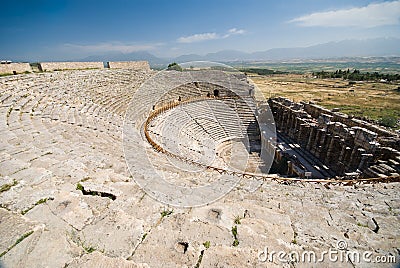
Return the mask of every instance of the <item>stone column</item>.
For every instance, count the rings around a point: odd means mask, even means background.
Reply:
[[[302,122],[301,122],[300,118],[296,117],[296,125],[295,123],[296,132],[294,134],[294,138],[295,142],[299,144],[300,142],[299,138],[301,127]]]
[[[310,132],[310,128],[309,124],[305,123],[304,123],[300,125],[299,138],[298,137],[299,144],[300,144],[302,148],[306,148],[308,141]]]
[[[310,151],[313,145],[316,133],[316,131],[317,131],[315,126],[310,126],[309,131],[310,129],[309,134],[309,136],[306,147],[306,150]]]
[[[317,130],[316,128],[316,133],[314,141],[310,149],[310,152],[317,157],[319,142],[321,137],[322,131],[322,130],[318,128]]]
[[[316,157],[320,159],[321,161],[321,155],[325,150],[325,141],[326,131],[323,129],[319,129],[320,134],[319,137],[318,143],[316,145]]]
[[[328,133],[325,133],[324,140],[324,142],[323,142],[319,157],[320,161],[327,165],[329,165],[325,162],[327,155],[328,149],[331,143],[332,137],[332,135]]]
[[[336,158],[337,166],[336,171],[338,175],[344,175],[344,173],[346,169],[348,163],[348,159],[350,158],[352,150],[350,147],[346,146],[345,142],[342,140],[341,139],[340,146],[340,150],[337,157]]]
[[[368,168],[370,162],[371,162],[373,158],[373,154],[362,154],[361,156],[361,160],[359,165],[357,169],[361,171],[363,171]]]

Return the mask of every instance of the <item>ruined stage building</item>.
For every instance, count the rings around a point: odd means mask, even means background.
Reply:
[[[278,140],[277,147],[278,155],[287,160],[289,173],[300,176],[310,176],[310,171],[312,177],[375,177],[394,176],[400,174],[400,140],[397,135],[384,129],[364,121],[353,118],[338,112],[334,112],[314,104],[304,102],[296,103],[285,98],[279,97],[268,100],[275,120]]]

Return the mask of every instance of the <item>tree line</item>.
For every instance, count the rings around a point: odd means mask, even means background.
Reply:
[[[238,70],[245,73],[255,73],[259,75],[265,75],[282,74],[288,74],[289,72],[274,70],[263,68],[242,68]]]
[[[373,72],[360,72],[360,70],[355,69],[351,72],[350,69],[344,70],[340,70],[340,69],[333,72],[326,71],[314,72],[311,74],[315,77],[320,78],[341,78],[345,80],[362,81],[372,81],[385,80],[389,82],[392,81],[399,81],[400,79],[400,74],[392,74]]]

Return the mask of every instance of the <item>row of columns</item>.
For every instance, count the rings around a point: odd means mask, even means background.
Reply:
[[[354,144],[354,136],[350,135],[346,137],[342,137],[329,132],[325,128],[320,128],[318,124],[311,119],[301,110],[294,110],[284,104],[270,99],[270,104],[274,117],[277,129],[297,143],[304,149],[309,152],[338,175],[343,175],[348,172],[353,172],[367,168],[369,163],[372,161],[373,155],[368,153],[365,149],[359,147]]]

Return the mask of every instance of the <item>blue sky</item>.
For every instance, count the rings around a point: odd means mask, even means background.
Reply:
[[[147,51],[158,56],[174,56],[193,53],[202,54],[228,49],[250,52],[266,50],[272,48],[306,46],[333,41],[348,39],[365,39],[383,37],[400,38],[400,1],[333,0],[308,0],[304,1],[292,0],[283,1],[255,0],[242,1],[230,0],[175,1],[171,0],[159,1],[146,0],[140,1],[116,0],[112,1],[94,0],[67,1],[59,0],[29,0],[7,1],[3,0],[1,4],[0,29],[0,59],[44,60],[49,59],[78,59],[82,57],[113,52],[122,52]]]

